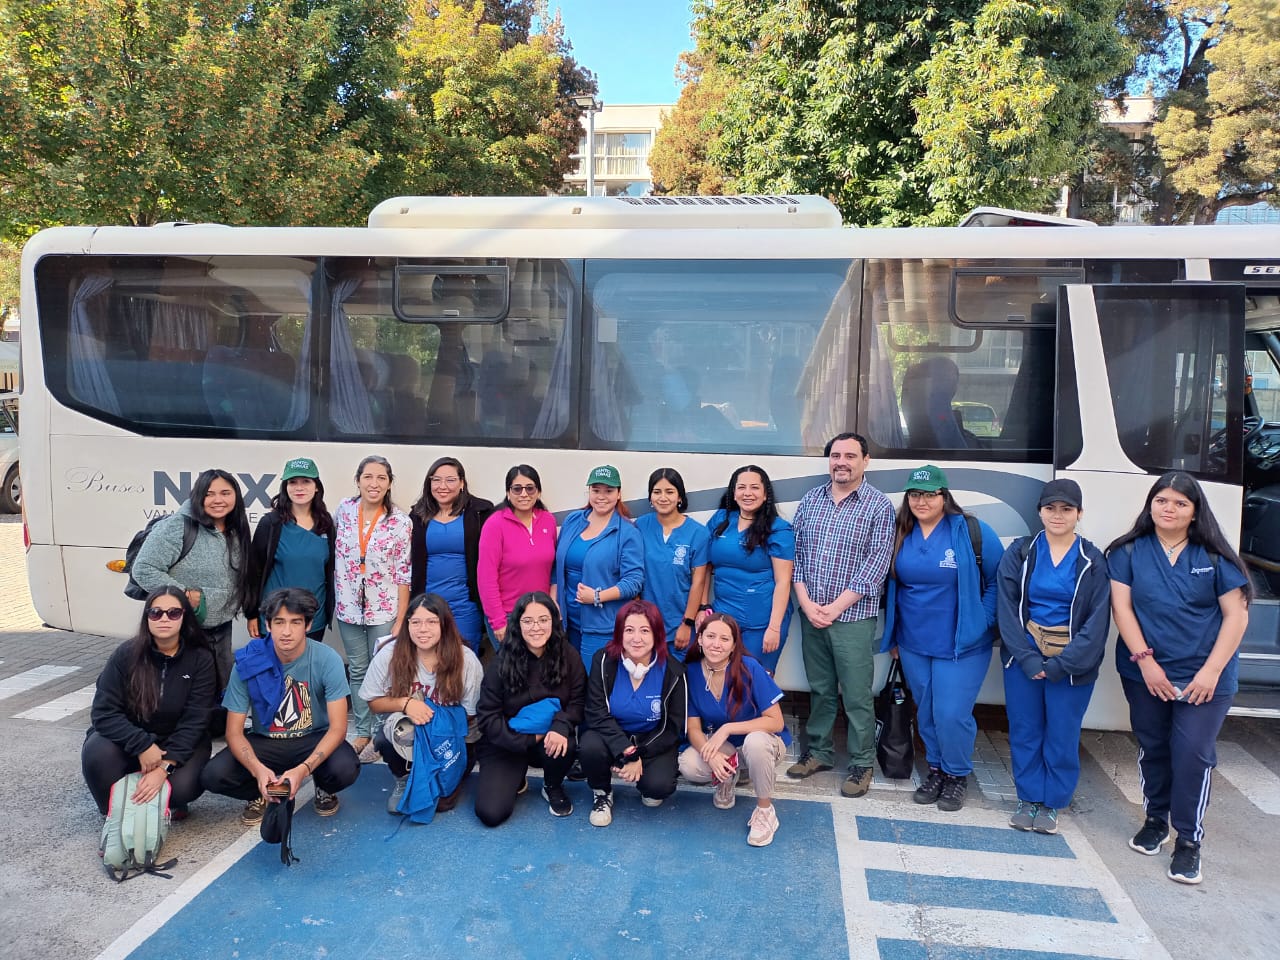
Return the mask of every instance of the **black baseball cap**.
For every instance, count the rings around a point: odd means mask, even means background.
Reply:
[[[1039,497],[1037,509],[1053,503],[1060,502],[1079,509],[1083,508],[1081,487],[1074,480],[1062,478],[1049,481],[1043,487]]]

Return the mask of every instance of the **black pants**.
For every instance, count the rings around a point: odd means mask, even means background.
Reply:
[[[211,708],[209,716],[208,733],[212,739],[220,739],[225,737],[227,711],[222,705],[222,698],[234,664],[234,653],[232,647],[232,621],[228,622],[215,627],[206,628],[205,632],[214,655],[216,672],[216,704]]]
[[[579,734],[579,752],[581,764],[588,784],[593,790],[611,791],[612,769],[614,760],[602,736],[594,730],[581,730]],[[677,775],[677,750],[672,750],[643,760],[641,777],[636,785],[641,795],[646,798],[665,800],[675,792]]]
[[[224,749],[205,766],[201,780],[204,790],[248,802],[259,797],[259,790],[255,778],[228,749]],[[311,755],[327,731],[320,730],[298,738],[272,738],[254,734],[246,734],[246,739],[260,762],[278,774],[299,765]],[[312,772],[316,787],[330,793],[336,793],[355,783],[360,771],[360,762],[350,744],[344,741]]]
[[[130,773],[139,772],[140,765],[137,757],[129,754],[113,742],[91,730],[82,745],[81,761],[84,779],[99,810],[103,815],[107,814],[111,787],[116,781]],[[205,792],[201,782],[202,770],[210,758],[211,744],[207,739],[198,744],[189,760],[177,768],[169,778],[171,788],[170,807],[175,808],[185,807]]]
[[[524,754],[507,751],[482,741],[477,752],[480,765],[476,788],[475,811],[477,816],[486,826],[495,827],[506,821],[513,812],[517,795],[531,765],[541,767],[544,773],[544,784],[549,787],[561,785],[575,758],[576,750],[574,739],[570,737],[565,755],[557,758],[547,757],[541,740]]]

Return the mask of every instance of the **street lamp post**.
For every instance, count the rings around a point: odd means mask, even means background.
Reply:
[[[594,118],[596,113],[603,109],[604,104],[592,95],[582,95],[573,97],[574,103],[586,112],[587,118],[586,153],[586,196],[594,196],[595,179],[594,174]]]

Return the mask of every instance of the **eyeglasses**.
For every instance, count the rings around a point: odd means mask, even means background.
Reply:
[[[509,492],[514,495],[532,495],[536,493],[538,488],[534,484],[521,485],[517,484],[509,487]]]
[[[458,485],[461,481],[459,477],[433,477],[429,480],[432,486],[445,486],[450,487]]]
[[[541,627],[546,628],[551,626],[553,620],[548,616],[537,618],[521,618],[519,622],[522,628]]]
[[[908,499],[913,501],[932,500],[942,496],[941,491],[928,491],[912,490],[907,493]]]
[[[147,618],[151,621],[159,621],[167,617],[170,621],[177,621],[182,619],[184,615],[184,610],[180,607],[167,608],[155,607],[149,607],[146,612]]]

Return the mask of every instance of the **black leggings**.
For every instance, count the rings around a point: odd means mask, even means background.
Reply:
[[[539,741],[524,754],[511,752],[481,741],[477,752],[480,765],[477,781],[475,803],[476,816],[487,826],[494,827],[506,821],[513,812],[518,792],[530,766],[542,767],[544,775],[544,784],[549,787],[561,785],[575,758],[576,750],[574,738],[570,737],[565,755],[557,758],[548,757],[543,747],[543,741]]]
[[[613,759],[603,737],[595,730],[581,730],[579,734],[579,751],[582,768],[589,786],[594,790],[611,791]],[[642,797],[664,800],[675,793],[677,774],[677,750],[673,750],[643,759],[641,776],[636,785]]]
[[[112,786],[119,778],[141,770],[137,756],[129,754],[113,742],[91,730],[82,745],[81,757],[83,777],[101,814],[106,815]],[[202,740],[196,747],[191,757],[170,775],[171,794],[170,801],[171,808],[185,807],[204,792],[201,782],[201,773],[210,756],[212,746],[208,740]]]

